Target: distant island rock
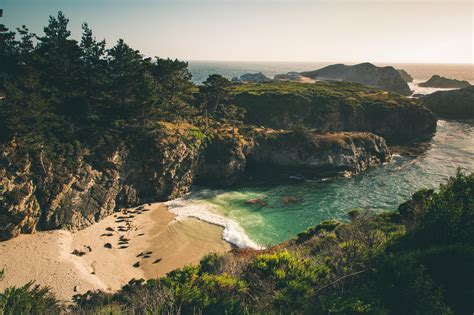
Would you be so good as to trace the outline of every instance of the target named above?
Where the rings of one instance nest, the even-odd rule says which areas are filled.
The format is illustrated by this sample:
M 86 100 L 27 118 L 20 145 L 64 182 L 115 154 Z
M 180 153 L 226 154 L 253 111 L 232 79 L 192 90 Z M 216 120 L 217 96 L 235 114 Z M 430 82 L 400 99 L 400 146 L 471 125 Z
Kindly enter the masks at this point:
M 241 76 L 240 75 L 240 80 L 244 82 L 261 83 L 265 83 L 272 82 L 272 79 L 269 78 L 262 73 L 260 72 L 256 73 L 248 73 Z
M 462 88 L 470 86 L 470 83 L 467 81 L 463 81 L 455 79 L 451 79 L 447 78 L 437 75 L 433 75 L 428 81 L 420 83 L 419 86 L 422 87 L 443 88 Z
M 456 119 L 465 119 L 474 118 L 474 86 L 469 86 L 458 90 L 444 91 L 439 91 L 425 96 L 421 99 L 424 105 L 441 118 Z
M 398 70 L 390 66 L 386 67 L 378 67 L 370 63 L 363 63 L 351 66 L 340 64 L 331 65 L 318 70 L 303 72 L 299 73 L 303 76 L 319 80 L 329 80 L 346 81 L 358 83 L 375 87 L 385 90 L 395 92 L 404 95 L 411 95 L 412 92 L 407 84 Z
M 404 81 L 408 83 L 411 82 L 413 82 L 414 79 L 413 78 L 409 73 L 402 69 L 397 69 L 397 70 Z

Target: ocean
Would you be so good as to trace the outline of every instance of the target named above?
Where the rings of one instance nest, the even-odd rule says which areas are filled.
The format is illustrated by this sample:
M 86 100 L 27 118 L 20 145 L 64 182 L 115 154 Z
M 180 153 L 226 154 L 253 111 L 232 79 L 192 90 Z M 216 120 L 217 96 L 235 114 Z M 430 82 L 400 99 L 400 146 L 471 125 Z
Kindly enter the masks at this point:
M 246 73 L 250 73 L 261 72 L 271 79 L 275 75 L 295 71 L 299 72 L 304 71 L 315 70 L 335 63 L 337 62 L 235 62 L 213 61 L 189 61 L 189 68 L 193 78 L 193 82 L 200 84 L 211 74 L 219 74 L 230 79 L 233 77 L 239 77 Z M 450 78 L 454 78 L 460 80 L 466 80 L 474 85 L 474 64 L 427 64 L 405 63 L 395 63 L 391 64 L 381 63 L 373 63 L 378 66 L 393 66 L 398 69 L 404 69 L 413 77 L 415 81 L 420 82 L 428 80 L 431 76 L 436 74 Z
M 188 194 L 181 198 L 168 202 L 168 208 L 182 220 L 190 216 L 225 227 L 222 238 L 238 246 L 258 248 L 276 244 L 293 237 L 298 233 L 327 219 L 348 219 L 347 213 L 354 208 L 358 208 L 370 211 L 381 211 L 396 210 L 399 204 L 410 198 L 413 193 L 422 188 L 435 188 L 455 174 L 458 167 L 467 172 L 474 172 L 474 121 L 449 121 L 439 120 L 435 137 L 426 145 L 425 151 L 415 157 L 395 155 L 392 162 L 373 168 L 351 178 L 335 178 L 317 182 L 297 182 L 291 185 L 268 185 L 256 187 L 240 187 L 229 190 L 218 190 L 196 187 Z M 274 74 L 315 69 L 328 64 L 314 63 L 234 63 L 191 62 L 190 68 L 195 80 L 201 80 L 211 73 L 219 73 L 227 77 L 238 76 L 247 72 L 262 72 L 272 78 Z M 473 82 L 472 65 L 421 65 L 407 64 L 394 66 L 407 70 L 418 81 L 427 80 L 432 73 Z M 254 198 L 263 198 L 268 206 L 250 205 L 245 202 Z M 283 199 L 288 196 L 295 197 L 299 202 L 287 205 Z

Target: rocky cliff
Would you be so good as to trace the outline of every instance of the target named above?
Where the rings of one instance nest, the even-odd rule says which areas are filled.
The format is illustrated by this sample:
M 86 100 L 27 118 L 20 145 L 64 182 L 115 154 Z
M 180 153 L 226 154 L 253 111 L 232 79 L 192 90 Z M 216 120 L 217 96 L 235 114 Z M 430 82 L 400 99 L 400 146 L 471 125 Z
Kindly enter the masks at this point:
M 121 208 L 154 201 L 161 201 L 176 198 L 186 193 L 194 182 L 211 186 L 223 187 L 232 185 L 253 174 L 256 168 L 270 167 L 273 172 L 285 176 L 300 174 L 306 178 L 318 176 L 334 176 L 349 172 L 355 174 L 372 165 L 384 162 L 390 157 L 384 139 L 369 133 L 337 133 L 323 134 L 316 131 L 304 129 L 297 131 L 277 131 L 269 129 L 248 129 L 245 136 L 235 131 L 220 130 L 206 141 L 192 125 L 177 126 L 166 124 L 165 132 L 138 133 L 132 136 L 133 141 L 124 141 L 95 148 L 96 152 L 83 152 L 75 155 L 73 161 L 63 159 L 62 163 L 54 162 L 40 153 L 32 155 L 25 152 L 14 140 L 1 146 L 0 169 L 0 240 L 4 240 L 22 233 L 63 228 L 75 230 L 91 225 Z
M 314 130 L 303 128 L 292 130 L 275 130 L 267 128 L 257 128 L 252 131 L 251 136 L 231 135 L 214 139 L 203 152 L 196 176 L 197 183 L 204 185 L 221 187 L 235 184 L 241 180 L 246 180 L 250 177 L 255 179 L 261 177 L 268 179 L 268 175 L 272 178 L 286 179 L 290 176 L 297 176 L 309 179 L 331 176 L 350 175 L 359 173 L 371 166 L 385 162 L 390 159 L 390 153 L 384 139 L 371 133 L 351 132 L 324 133 Z
M 301 72 L 301 75 L 314 79 L 321 80 L 332 80 L 353 82 L 379 88 L 384 90 L 398 93 L 404 95 L 411 95 L 411 91 L 406 82 L 399 73 L 399 71 L 392 67 L 378 67 L 370 63 L 363 63 L 351 66 L 340 64 L 331 65 L 314 71 Z
M 134 143 L 124 142 L 99 148 L 92 154 L 84 152 L 75 156 L 73 162 L 63 159 L 63 163 L 53 162 L 39 153 L 35 155 L 25 154 L 20 145 L 14 141 L 1 145 L 0 170 L 0 240 L 7 239 L 21 233 L 30 233 L 36 230 L 47 230 L 60 228 L 81 229 L 109 215 L 117 208 L 136 205 L 146 202 L 176 198 L 189 190 L 197 165 L 199 149 L 201 144 L 199 139 L 187 138 L 182 134 L 174 133 L 157 136 L 149 134 L 135 139 Z
M 419 86 L 423 87 L 442 88 L 462 88 L 470 86 L 470 83 L 467 81 L 463 81 L 455 79 L 451 79 L 439 76 L 440 75 L 433 75 L 430 79 L 425 82 L 419 83 Z
M 421 99 L 424 105 L 441 118 L 456 119 L 469 119 L 474 118 L 474 86 L 470 86 L 462 89 L 447 91 L 439 91 L 425 96 Z
M 317 131 L 301 128 L 296 130 L 286 131 L 265 131 L 260 133 L 255 142 L 255 146 L 248 156 L 249 167 L 270 169 L 274 172 L 287 176 L 296 175 L 308 179 L 332 176 L 357 174 L 371 166 L 385 162 L 390 159 L 390 154 L 384 139 L 371 133 L 349 132 L 322 133 Z
M 379 135 L 386 139 L 389 144 L 400 144 L 428 138 L 435 132 L 436 124 L 436 119 L 433 114 L 416 100 L 406 98 L 397 94 L 393 94 L 377 89 L 357 84 L 344 82 L 319 82 L 312 84 L 286 82 L 284 83 L 256 84 L 249 84 L 233 87 L 233 94 L 232 103 L 242 107 L 246 110 L 245 123 L 277 129 L 290 129 L 297 126 L 302 126 L 323 131 L 366 131 Z

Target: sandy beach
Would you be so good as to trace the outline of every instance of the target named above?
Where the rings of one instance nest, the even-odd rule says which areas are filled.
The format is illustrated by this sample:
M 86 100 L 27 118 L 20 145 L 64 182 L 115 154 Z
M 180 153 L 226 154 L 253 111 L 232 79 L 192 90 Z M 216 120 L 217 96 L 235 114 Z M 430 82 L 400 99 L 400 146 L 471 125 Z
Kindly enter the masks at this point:
M 147 279 L 160 277 L 174 269 L 198 262 L 205 255 L 211 252 L 226 252 L 232 247 L 221 238 L 223 228 L 191 218 L 176 221 L 174 215 L 168 211 L 165 205 L 158 203 L 150 206 L 145 205 L 142 210 L 131 209 L 118 212 L 83 230 L 73 233 L 63 230 L 52 231 L 20 236 L 0 243 L 0 270 L 4 268 L 5 276 L 0 283 L 0 290 L 12 286 L 20 286 L 33 279 L 38 284 L 50 287 L 57 297 L 68 303 L 74 294 L 84 293 L 89 290 L 103 290 L 111 292 L 116 290 L 133 278 L 143 278 Z

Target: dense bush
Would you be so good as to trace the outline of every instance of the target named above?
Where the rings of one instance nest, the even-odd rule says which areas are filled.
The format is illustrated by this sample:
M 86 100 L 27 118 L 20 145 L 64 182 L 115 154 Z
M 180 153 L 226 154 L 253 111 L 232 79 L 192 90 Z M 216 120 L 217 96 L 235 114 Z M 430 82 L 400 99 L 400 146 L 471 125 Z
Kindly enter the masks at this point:
M 36 314 L 47 313 L 52 314 L 61 312 L 61 304 L 53 295 L 48 288 L 42 287 L 31 282 L 28 283 L 18 288 L 14 287 L 5 289 L 5 291 L 0 293 L 0 313 L 5 315 L 12 314 Z

